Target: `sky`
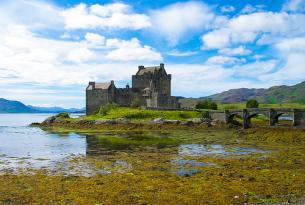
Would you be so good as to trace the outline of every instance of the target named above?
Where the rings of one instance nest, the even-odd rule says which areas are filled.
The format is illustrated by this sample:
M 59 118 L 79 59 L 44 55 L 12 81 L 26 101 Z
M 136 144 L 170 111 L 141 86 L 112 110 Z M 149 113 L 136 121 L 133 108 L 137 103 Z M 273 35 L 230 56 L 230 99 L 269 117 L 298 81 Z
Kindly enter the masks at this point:
M 114 80 L 117 87 L 123 87 L 127 84 L 131 84 L 131 75 L 135 74 L 139 65 L 150 66 L 164 63 L 166 71 L 172 74 L 172 93 L 177 96 L 194 97 L 201 97 L 236 88 L 266 88 L 276 85 L 291 85 L 305 81 L 305 0 L 207 0 L 203 1 L 143 0 L 110 1 L 105 0 L 0 0 L 0 97 L 13 100 L 19 100 L 27 104 L 39 106 L 85 107 L 85 88 L 89 81 L 101 82 Z

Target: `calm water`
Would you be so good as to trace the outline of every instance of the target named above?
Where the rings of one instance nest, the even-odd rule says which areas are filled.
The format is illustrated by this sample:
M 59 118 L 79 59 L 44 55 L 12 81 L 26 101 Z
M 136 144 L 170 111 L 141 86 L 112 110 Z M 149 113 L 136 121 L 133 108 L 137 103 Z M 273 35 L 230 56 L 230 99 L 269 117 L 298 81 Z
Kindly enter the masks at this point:
M 240 147 L 229 148 L 222 145 L 185 144 L 181 144 L 174 140 L 175 136 L 171 133 L 151 132 L 100 133 L 92 134 L 62 133 L 57 133 L 41 130 L 43 129 L 27 126 L 33 122 L 41 122 L 52 114 L 0 114 L 0 173 L 9 172 L 28 171 L 34 169 L 45 169 L 50 171 L 59 170 L 67 174 L 77 174 L 86 175 L 111 173 L 110 168 L 120 172 L 132 169 L 132 165 L 125 161 L 119 159 L 112 162 L 113 163 L 104 169 L 97 169 L 84 161 L 72 165 L 70 160 L 78 157 L 82 158 L 95 157 L 104 155 L 108 156 L 116 152 L 128 152 L 138 150 L 142 150 L 154 148 L 154 152 L 159 149 L 167 147 L 175 147 L 179 150 L 173 154 L 173 158 L 171 162 L 174 168 L 174 172 L 179 175 L 192 175 L 197 172 L 195 167 L 211 166 L 215 166 L 211 164 L 188 159 L 190 157 L 196 157 L 206 155 L 244 155 L 261 151 L 253 148 L 238 148 Z

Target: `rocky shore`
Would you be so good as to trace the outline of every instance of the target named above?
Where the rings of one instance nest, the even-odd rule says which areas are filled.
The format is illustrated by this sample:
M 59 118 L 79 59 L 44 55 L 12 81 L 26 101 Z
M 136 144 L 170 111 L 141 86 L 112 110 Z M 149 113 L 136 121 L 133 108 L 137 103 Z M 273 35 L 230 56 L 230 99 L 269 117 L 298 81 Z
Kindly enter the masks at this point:
M 205 118 L 191 118 L 184 121 L 178 120 L 171 120 L 160 118 L 158 118 L 151 120 L 133 121 L 127 118 L 107 119 L 99 119 L 95 120 L 81 119 L 73 119 L 67 116 L 64 117 L 56 115 L 57 116 L 52 116 L 48 118 L 41 123 L 32 123 L 31 127 L 32 126 L 45 127 L 61 127 L 82 129 L 89 129 L 110 128 L 114 129 L 116 128 L 137 129 L 142 128 L 149 129 L 154 128 L 158 129 L 167 128 L 184 129 L 190 127 L 206 128 L 207 127 L 221 127 L 225 125 L 217 121 Z

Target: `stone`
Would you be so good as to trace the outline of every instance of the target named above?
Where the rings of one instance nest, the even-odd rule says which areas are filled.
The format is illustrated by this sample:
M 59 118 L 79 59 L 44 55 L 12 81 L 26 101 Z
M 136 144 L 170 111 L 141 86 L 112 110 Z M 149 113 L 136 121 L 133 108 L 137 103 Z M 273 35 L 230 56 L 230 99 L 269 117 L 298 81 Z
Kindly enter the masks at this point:
M 131 122 L 129 119 L 125 118 L 119 118 L 115 119 L 115 122 L 118 124 L 127 124 Z
M 167 74 L 164 67 L 164 64 L 160 64 L 160 66 L 156 66 L 150 67 L 139 66 L 136 74 L 132 76 L 132 88 L 128 85 L 124 88 L 116 88 L 114 81 L 104 83 L 100 83 L 90 82 L 86 89 L 86 115 L 93 114 L 99 111 L 101 106 L 106 106 L 106 105 L 114 103 L 120 106 L 130 106 L 133 101 L 139 100 L 140 104 L 140 107 L 159 109 L 176 109 L 180 107 L 177 97 L 171 96 L 171 74 Z
M 198 124 L 202 123 L 202 119 L 200 118 L 191 118 L 186 121 L 188 121 L 193 123 L 194 124 Z
M 167 124 L 179 124 L 182 122 L 178 120 L 164 120 L 164 122 L 162 123 Z
M 50 116 L 52 117 L 49 117 L 41 123 L 46 124 L 53 123 L 56 118 L 55 116 Z
M 155 119 L 151 122 L 158 124 L 163 124 L 164 122 L 163 118 L 157 118 Z

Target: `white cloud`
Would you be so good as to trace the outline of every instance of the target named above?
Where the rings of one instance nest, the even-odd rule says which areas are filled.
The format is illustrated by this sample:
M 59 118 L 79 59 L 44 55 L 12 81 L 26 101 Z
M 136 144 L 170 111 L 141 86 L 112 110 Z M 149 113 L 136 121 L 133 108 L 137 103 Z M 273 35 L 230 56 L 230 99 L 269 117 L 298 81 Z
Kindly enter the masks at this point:
M 109 47 L 117 48 L 116 49 L 111 51 L 106 55 L 106 59 L 110 60 L 129 61 L 161 61 L 162 57 L 160 53 L 159 53 L 149 46 L 145 45 L 143 46 L 141 45 L 139 40 L 135 38 L 134 38 L 129 41 L 122 40 L 116 39 L 108 39 L 105 44 Z
M 159 35 L 165 38 L 171 45 L 175 45 L 184 38 L 188 38 L 193 35 L 204 30 L 205 28 L 209 27 L 211 22 L 215 16 L 207 5 L 199 1 L 189 1 L 191 2 L 177 3 L 173 4 L 158 10 L 151 11 L 151 16 L 152 26 L 151 28 L 154 32 L 154 36 Z
M 246 14 L 248 14 L 256 12 L 262 12 L 266 6 L 264 5 L 256 5 L 254 6 L 250 4 L 247 4 L 241 11 L 241 13 Z
M 63 26 L 63 21 L 60 12 L 62 10 L 49 2 L 43 0 L 39 1 L 35 0 L 17 0 L 13 1 L 9 0 L 2 0 L 0 3 L 0 24 L 7 26 L 18 23 L 23 25 L 27 25 L 28 28 L 33 29 L 39 29 L 46 28 L 54 30 L 57 30 Z
M 166 53 L 167 55 L 179 57 L 191 56 L 196 54 L 199 52 L 195 51 L 185 51 L 183 52 L 176 49 L 172 50 Z
M 94 60 L 97 56 L 96 56 L 95 52 L 92 51 L 87 48 L 83 48 L 85 47 L 81 48 L 77 48 L 69 52 L 66 58 L 66 60 L 76 63 L 79 63 L 86 62 Z
M 225 5 L 227 6 L 223 6 L 219 9 L 221 9 L 221 12 L 226 13 L 230 13 L 234 11 L 235 11 L 235 7 L 234 7 L 230 5 Z
M 245 59 L 235 58 L 236 57 L 220 56 L 212 56 L 214 57 L 210 57 L 206 62 L 206 64 L 210 64 L 223 65 L 233 65 L 243 63 L 247 62 L 246 61 Z
M 239 55 L 248 55 L 252 53 L 252 51 L 248 49 L 243 46 L 238 46 L 240 47 L 232 48 L 226 48 L 218 50 L 218 52 L 219 54 L 232 56 Z
M 297 12 L 301 12 L 305 11 L 305 0 L 287 0 L 285 4 L 283 5 L 282 10 L 285 11 Z
M 86 33 L 85 35 L 85 39 L 90 43 L 97 45 L 104 45 L 105 43 L 106 38 L 105 37 L 95 33 Z
M 233 44 L 248 43 L 252 43 L 260 37 L 265 35 L 269 36 L 273 39 L 277 37 L 300 35 L 305 35 L 305 24 L 301 23 L 305 21 L 305 14 L 290 14 L 284 13 L 262 12 L 259 13 L 254 13 L 245 15 L 241 15 L 231 19 L 228 21 L 227 25 L 220 29 L 214 30 L 202 36 L 203 44 L 204 42 L 203 48 L 211 49 L 220 48 L 225 48 L 230 46 Z
M 97 4 L 89 6 L 85 4 L 80 4 L 74 7 L 66 9 L 61 13 L 65 20 L 65 27 L 68 29 L 94 29 L 98 28 L 103 29 L 132 29 L 136 30 L 145 28 L 151 26 L 149 19 L 149 17 L 143 14 L 137 14 L 133 12 L 130 6 L 122 3 L 114 3 L 103 5 Z

